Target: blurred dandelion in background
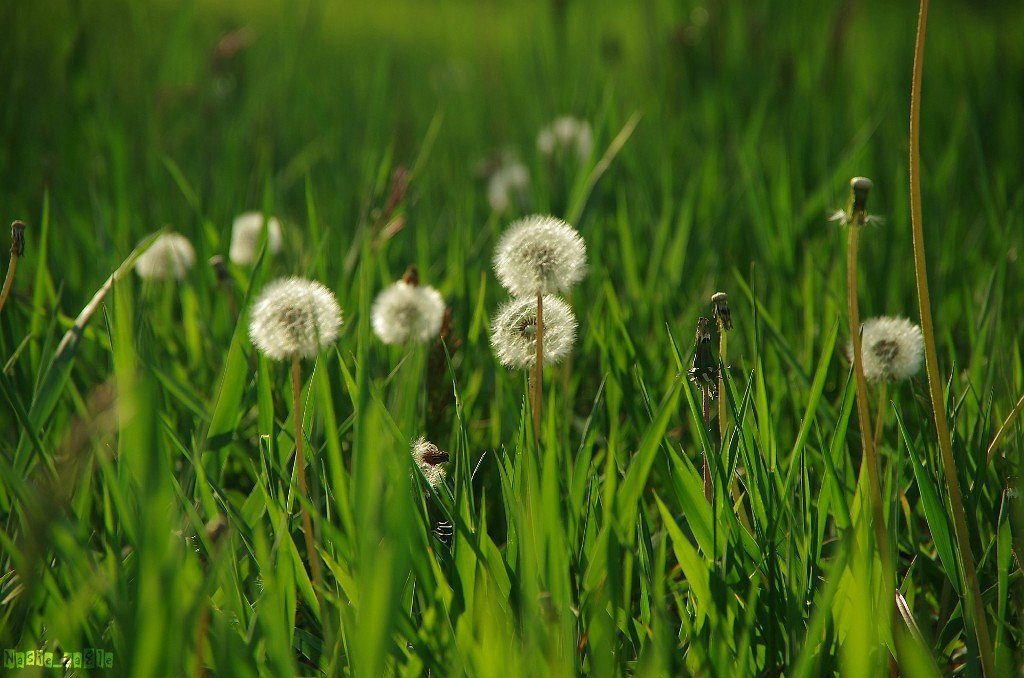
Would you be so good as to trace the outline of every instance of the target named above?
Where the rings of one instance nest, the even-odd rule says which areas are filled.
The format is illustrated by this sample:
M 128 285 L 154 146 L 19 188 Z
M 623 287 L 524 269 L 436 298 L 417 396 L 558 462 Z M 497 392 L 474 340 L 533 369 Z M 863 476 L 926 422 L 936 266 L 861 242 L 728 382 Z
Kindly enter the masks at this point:
M 530 180 L 529 172 L 525 165 L 515 159 L 499 166 L 491 175 L 488 184 L 487 194 L 488 202 L 492 210 L 500 214 L 508 211 L 515 206 L 520 208 L 525 205 L 528 195 Z
M 145 252 L 140 255 L 135 263 L 136 273 L 143 279 L 152 280 L 175 279 L 180 280 L 184 278 L 190 268 L 194 265 L 196 257 L 195 251 L 190 241 L 185 236 L 172 232 L 160 234 Z
M 581 164 L 588 159 L 593 147 L 593 136 L 591 127 L 589 123 L 570 116 L 563 116 L 556 119 L 538 133 L 536 142 L 538 151 L 547 158 L 551 158 L 561 153 L 574 153 Z
M 281 250 L 283 241 L 281 225 L 277 217 L 270 217 L 265 223 L 264 214 L 253 211 L 241 214 L 233 222 L 229 256 L 232 262 L 241 266 L 253 265 L 259 253 L 258 249 L 262 235 L 265 229 L 267 236 L 267 251 L 274 255 Z

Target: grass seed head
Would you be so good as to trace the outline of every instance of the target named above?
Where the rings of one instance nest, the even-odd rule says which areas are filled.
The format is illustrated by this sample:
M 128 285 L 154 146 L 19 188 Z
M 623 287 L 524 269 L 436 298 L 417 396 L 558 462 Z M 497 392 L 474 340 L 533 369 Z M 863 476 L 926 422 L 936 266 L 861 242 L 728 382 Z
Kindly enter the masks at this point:
M 250 336 L 257 349 L 272 360 L 283 360 L 295 357 L 306 358 L 314 357 L 324 348 L 337 339 L 341 322 L 341 311 L 333 293 L 320 283 L 297 277 L 277 279 L 267 285 L 253 305 L 249 326 Z
M 264 228 L 264 215 L 259 212 L 251 211 L 239 215 L 233 222 L 229 256 L 232 262 L 240 266 L 253 265 L 258 255 L 258 247 Z M 281 250 L 283 240 L 281 225 L 277 218 L 272 217 L 266 221 L 267 243 L 268 252 L 275 254 Z
M 532 367 L 536 360 L 536 329 L 537 307 L 535 298 L 523 297 L 507 302 L 501 307 L 493 320 L 491 342 L 497 357 L 502 364 L 513 369 L 524 369 Z M 575 341 L 577 321 L 570 307 L 562 300 L 553 296 L 544 296 L 543 301 L 544 333 L 544 364 L 557 364 L 570 354 Z
M 583 278 L 587 268 L 585 243 L 577 231 L 567 223 L 552 216 L 533 215 L 512 223 L 499 240 L 493 262 L 494 268 L 499 281 L 513 296 L 518 297 L 564 293 Z
M 183 279 L 195 262 L 196 256 L 194 249 L 189 239 L 179 233 L 169 232 L 160 235 L 143 254 L 139 256 L 135 263 L 135 271 L 142 279 L 157 280 L 173 278 L 179 280 Z
M 372 326 L 377 337 L 385 344 L 403 344 L 409 342 L 426 343 L 438 337 L 444 316 L 446 305 L 440 293 L 432 287 L 413 284 L 403 279 L 389 286 L 378 295 L 372 307 Z
M 908 379 L 918 372 L 922 366 L 924 345 L 921 328 L 904 318 L 883 316 L 866 320 L 862 325 L 862 360 L 865 379 L 870 382 L 896 381 Z M 852 363 L 853 355 L 852 341 L 847 344 L 847 357 Z

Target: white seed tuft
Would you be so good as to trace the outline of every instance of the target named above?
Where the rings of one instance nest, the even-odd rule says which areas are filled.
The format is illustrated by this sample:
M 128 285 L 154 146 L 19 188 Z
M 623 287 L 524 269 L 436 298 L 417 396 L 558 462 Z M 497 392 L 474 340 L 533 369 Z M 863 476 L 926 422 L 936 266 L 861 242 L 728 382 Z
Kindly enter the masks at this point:
M 232 262 L 241 266 L 252 265 L 256 260 L 258 253 L 258 246 L 264 230 L 264 217 L 262 213 L 253 211 L 241 214 L 233 222 L 229 256 Z M 281 250 L 283 238 L 281 224 L 275 216 L 266 221 L 267 249 L 271 254 L 275 254 Z
M 506 303 L 500 307 L 492 323 L 491 343 L 499 361 L 507 367 L 515 369 L 531 368 L 536 360 L 536 298 L 524 297 Z M 570 307 L 561 299 L 550 295 L 543 298 L 543 343 L 545 364 L 556 364 L 569 355 L 575 342 L 577 321 Z
M 551 216 L 533 215 L 517 221 L 510 225 L 499 241 L 493 263 L 499 282 L 515 297 L 566 292 L 586 274 L 586 248 L 583 239 L 573 227 L 561 220 Z
M 867 320 L 862 325 L 862 355 L 863 369 L 866 380 L 870 382 L 895 381 L 908 379 L 919 371 L 923 360 L 923 337 L 921 328 L 904 318 L 883 316 Z M 846 351 L 848 359 L 853 360 L 853 349 L 852 342 L 848 342 Z
M 412 285 L 401 280 L 388 287 L 379 294 L 374 302 L 372 310 L 372 325 L 375 333 L 384 344 L 402 344 L 408 342 L 427 342 L 437 337 L 440 331 L 446 306 L 442 296 L 437 290 L 429 286 Z
M 538 133 L 537 142 L 537 147 L 542 155 L 550 157 L 561 151 L 574 151 L 581 163 L 589 158 L 593 145 L 593 135 L 589 123 L 569 116 L 563 116 L 556 119 Z
M 448 461 L 449 457 L 448 453 L 441 450 L 434 444 L 428 441 L 423 436 L 412 443 L 411 453 L 416 464 L 424 476 L 431 488 L 435 488 L 442 484 L 446 477 L 446 472 L 442 464 Z
M 341 322 L 341 311 L 333 293 L 323 285 L 318 282 L 296 277 L 278 279 L 268 284 L 253 305 L 249 326 L 250 336 L 257 349 L 272 360 L 283 360 L 295 357 L 308 358 L 314 357 L 324 348 L 336 340 Z
M 180 280 L 184 278 L 187 272 L 194 264 L 196 257 L 194 249 L 190 241 L 181 234 L 171 232 L 160 235 L 143 254 L 139 256 L 135 263 L 135 271 L 141 278 L 155 280 L 172 278 Z
M 530 181 L 528 169 L 521 163 L 513 161 L 498 168 L 492 175 L 489 181 L 487 197 L 492 210 L 498 213 L 504 213 L 514 204 L 522 205 L 526 201 Z

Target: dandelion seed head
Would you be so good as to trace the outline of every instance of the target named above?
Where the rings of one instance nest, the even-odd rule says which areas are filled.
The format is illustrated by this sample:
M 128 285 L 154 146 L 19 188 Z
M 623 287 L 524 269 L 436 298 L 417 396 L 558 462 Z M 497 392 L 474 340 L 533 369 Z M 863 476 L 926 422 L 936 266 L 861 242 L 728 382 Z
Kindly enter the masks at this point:
M 536 360 L 536 298 L 523 297 L 504 303 L 493 320 L 491 339 L 493 348 L 500 362 L 509 368 L 524 369 L 532 367 Z M 577 322 L 572 310 L 563 300 L 550 295 L 543 297 L 544 364 L 557 364 L 570 354 L 575 341 Z
M 497 246 L 493 264 L 499 281 L 515 297 L 543 294 L 562 293 L 583 278 L 586 272 L 586 248 L 583 239 L 573 227 L 561 220 L 551 216 L 534 215 L 514 222 L 503 234 Z
M 401 280 L 382 291 L 374 302 L 372 310 L 372 326 L 377 337 L 385 344 L 402 344 L 408 342 L 427 342 L 439 336 L 446 305 L 440 293 L 434 287 L 413 285 Z
M 883 316 L 870 319 L 863 323 L 861 336 L 863 369 L 866 380 L 872 382 L 895 381 L 908 379 L 919 371 L 922 363 L 924 346 L 921 328 L 904 318 Z M 847 346 L 847 357 L 852 363 L 853 355 L 852 340 Z
M 550 157 L 559 151 L 573 151 L 581 162 L 585 161 L 590 155 L 593 145 L 593 139 L 592 130 L 588 122 L 568 116 L 563 116 L 556 119 L 537 134 L 537 148 L 542 155 Z
M 515 203 L 521 204 L 525 201 L 529 188 L 529 171 L 522 163 L 512 162 L 498 168 L 491 176 L 488 183 L 487 201 L 494 212 L 504 213 Z
M 423 474 L 431 488 L 435 488 L 442 484 L 446 477 L 446 471 L 442 465 L 450 460 L 450 455 L 437 447 L 434 443 L 427 441 L 423 436 L 412 443 L 411 453 L 417 466 Z
M 264 230 L 264 217 L 262 213 L 253 211 L 241 214 L 233 222 L 229 256 L 232 262 L 241 266 L 251 265 L 256 261 L 260 239 Z M 266 221 L 267 245 L 267 250 L 274 255 L 281 250 L 283 240 L 281 226 L 278 218 L 272 217 Z
M 155 280 L 172 278 L 180 280 L 184 278 L 188 270 L 194 265 L 196 255 L 190 240 L 181 234 L 171 232 L 159 235 L 148 249 L 138 257 L 135 263 L 135 271 L 141 278 Z
M 268 284 L 253 305 L 249 326 L 250 336 L 257 349 L 272 360 L 282 360 L 296 357 L 311 358 L 337 339 L 341 322 L 341 311 L 333 293 L 320 283 L 297 277 L 278 279 Z

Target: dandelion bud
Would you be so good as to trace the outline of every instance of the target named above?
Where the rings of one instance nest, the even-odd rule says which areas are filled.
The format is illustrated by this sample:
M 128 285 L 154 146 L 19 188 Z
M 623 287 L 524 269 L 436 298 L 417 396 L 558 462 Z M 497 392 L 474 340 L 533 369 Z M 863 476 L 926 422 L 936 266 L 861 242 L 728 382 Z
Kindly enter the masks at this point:
M 493 320 L 491 342 L 499 361 L 507 367 L 515 369 L 531 368 L 536 361 L 536 332 L 537 304 L 534 298 L 524 297 L 506 303 L 501 307 Z M 571 309 L 562 299 L 546 295 L 543 299 L 543 343 L 545 364 L 556 364 L 569 355 L 575 341 L 577 322 Z
M 229 279 L 229 274 L 224 257 L 221 255 L 214 255 L 207 261 L 215 273 L 218 283 L 225 284 Z
M 295 357 L 308 358 L 314 357 L 324 348 L 336 340 L 341 322 L 341 311 L 333 293 L 320 283 L 297 277 L 277 279 L 266 286 L 253 306 L 249 326 L 250 336 L 257 349 L 273 360 L 282 360 Z
M 20 257 L 24 255 L 25 241 L 24 236 L 25 224 L 19 220 L 15 220 L 12 224 L 12 243 L 10 252 L 12 257 Z
M 866 210 L 866 204 L 869 192 L 874 183 L 869 179 L 864 177 L 853 177 L 850 182 L 851 188 L 853 195 L 853 211 L 857 212 Z
M 187 272 L 194 264 L 196 255 L 191 242 L 184 236 L 178 233 L 170 232 L 158 236 L 148 249 L 137 258 L 134 269 L 141 278 L 155 280 L 172 278 L 180 280 L 184 278 Z
M 883 316 L 867 320 L 861 325 L 862 362 L 865 379 L 870 382 L 895 381 L 908 379 L 920 370 L 923 358 L 924 342 L 921 328 L 904 318 Z M 853 357 L 853 346 L 851 341 L 847 346 L 847 357 L 852 363 Z
M 411 267 L 405 278 L 393 284 L 380 293 L 374 302 L 372 310 L 372 326 L 377 337 L 385 344 L 402 344 L 408 342 L 428 342 L 439 336 L 446 306 L 442 296 L 437 290 L 429 286 L 420 286 L 415 267 Z
M 586 274 L 586 250 L 584 240 L 573 227 L 561 220 L 551 216 L 533 215 L 517 221 L 510 225 L 499 241 L 493 263 L 499 281 L 515 297 L 560 293 L 567 291 Z
M 702 316 L 698 318 L 698 324 L 695 337 L 696 346 L 691 368 L 688 372 L 688 378 L 713 398 L 716 394 L 718 370 L 712 351 L 711 338 L 708 319 Z
M 416 464 L 424 476 L 431 488 L 436 488 L 443 482 L 446 476 L 446 471 L 441 465 L 448 462 L 450 458 L 449 453 L 439 449 L 434 443 L 427 441 L 423 436 L 412 443 L 411 453 Z
M 714 316 L 720 332 L 731 330 L 733 326 L 730 313 L 727 294 L 723 292 L 717 292 L 711 298 Z
M 262 213 L 253 211 L 241 214 L 233 222 L 229 256 L 232 262 L 240 266 L 252 265 L 257 258 L 259 242 L 264 230 L 264 217 Z M 279 252 L 282 246 L 282 232 L 280 222 L 274 216 L 266 221 L 267 249 L 271 254 Z

